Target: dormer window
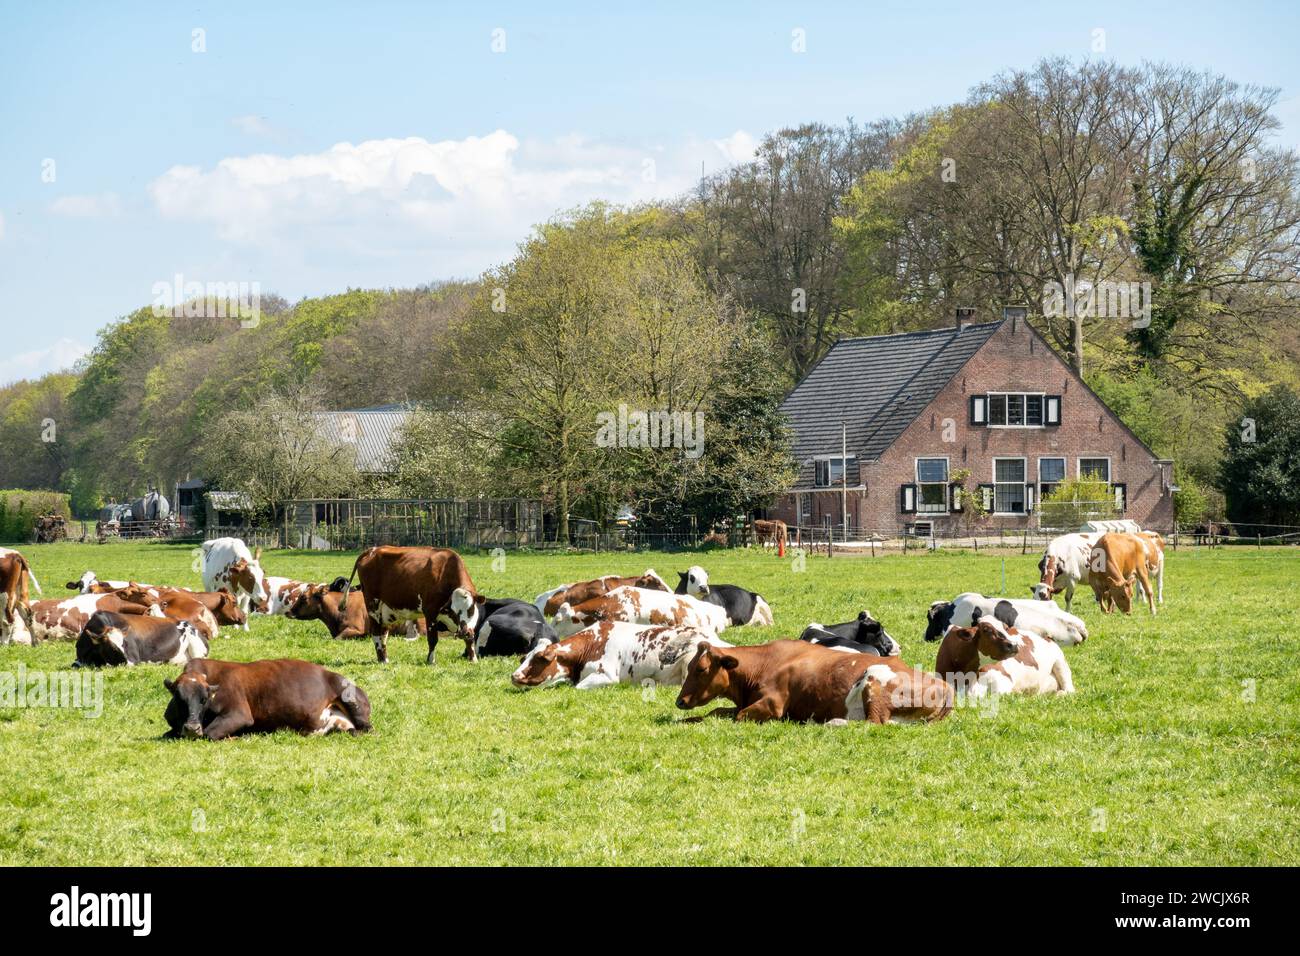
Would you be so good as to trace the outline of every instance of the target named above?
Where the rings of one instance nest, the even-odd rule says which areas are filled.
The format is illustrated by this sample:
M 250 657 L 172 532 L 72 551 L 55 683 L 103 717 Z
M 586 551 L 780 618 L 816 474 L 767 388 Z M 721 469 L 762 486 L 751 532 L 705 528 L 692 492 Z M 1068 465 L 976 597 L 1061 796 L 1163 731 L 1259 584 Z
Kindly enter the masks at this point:
M 815 487 L 839 487 L 845 480 L 844 466 L 846 461 L 850 470 L 854 467 L 856 460 L 854 456 L 849 456 L 846 460 L 837 456 L 815 459 Z

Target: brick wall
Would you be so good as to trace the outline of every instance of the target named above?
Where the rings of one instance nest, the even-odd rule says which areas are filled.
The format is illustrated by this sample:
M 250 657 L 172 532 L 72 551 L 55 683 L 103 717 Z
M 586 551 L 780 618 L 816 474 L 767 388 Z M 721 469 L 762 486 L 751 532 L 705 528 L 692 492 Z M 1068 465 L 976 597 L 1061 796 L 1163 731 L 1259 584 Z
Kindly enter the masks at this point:
M 964 467 L 972 472 L 968 487 L 992 482 L 994 457 L 1025 457 L 1027 482 L 1038 483 L 1038 457 L 1065 457 L 1067 477 L 1076 476 L 1079 457 L 1109 457 L 1112 483 L 1126 484 L 1127 504 L 1125 515 L 1145 527 L 1167 532 L 1173 525 L 1172 496 L 1165 486 L 1167 476 L 1150 460 L 1154 457 L 1035 332 L 1023 323 L 1005 323 L 876 462 L 861 462 L 860 477 L 866 490 L 848 492 L 851 521 L 858 528 L 892 532 L 915 520 L 935 520 L 938 533 L 950 533 L 965 527 L 957 515 L 903 514 L 900 509 L 900 486 L 915 483 L 916 457 L 948 457 L 950 473 Z M 993 428 L 969 424 L 969 396 L 998 391 L 1061 394 L 1061 425 L 1038 428 Z M 838 528 L 842 504 L 839 491 L 814 492 L 814 514 L 829 514 Z M 990 516 L 980 525 L 981 529 L 1036 527 L 1036 516 Z M 788 495 L 771 512 L 791 524 L 798 520 L 795 495 Z

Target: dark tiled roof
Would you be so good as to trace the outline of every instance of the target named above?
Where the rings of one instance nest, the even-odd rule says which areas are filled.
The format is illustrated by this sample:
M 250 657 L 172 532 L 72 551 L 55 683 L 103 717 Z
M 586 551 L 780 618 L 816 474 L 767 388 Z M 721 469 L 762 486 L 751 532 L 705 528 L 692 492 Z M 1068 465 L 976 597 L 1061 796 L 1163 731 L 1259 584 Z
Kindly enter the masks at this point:
M 997 322 L 965 326 L 959 333 L 955 327 L 930 331 L 847 339 L 837 342 L 781 405 L 795 430 L 795 457 L 801 461 L 816 455 L 837 455 L 841 447 L 841 421 L 847 425 L 848 452 L 866 462 L 879 457 L 1002 324 Z

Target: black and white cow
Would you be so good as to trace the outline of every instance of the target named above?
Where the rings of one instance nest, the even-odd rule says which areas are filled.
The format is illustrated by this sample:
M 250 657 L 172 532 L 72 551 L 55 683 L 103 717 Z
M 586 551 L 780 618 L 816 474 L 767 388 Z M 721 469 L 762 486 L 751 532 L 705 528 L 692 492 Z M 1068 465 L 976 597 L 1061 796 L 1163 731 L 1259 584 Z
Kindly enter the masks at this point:
M 99 609 L 90 617 L 77 639 L 75 667 L 133 665 L 144 663 L 186 664 L 191 660 L 208 656 L 208 644 L 201 633 L 192 623 L 140 614 L 123 614 Z
M 763 598 L 756 593 L 734 585 L 710 585 L 706 571 L 701 566 L 693 566 L 686 572 L 679 572 L 679 583 L 674 593 L 687 595 L 722 608 L 726 612 L 730 626 L 741 626 L 748 625 L 769 626 L 773 624 L 773 616 L 770 608 Z
M 873 618 L 868 611 L 863 610 L 854 621 L 827 626 L 814 622 L 809 624 L 799 639 L 834 649 L 872 654 L 887 657 L 897 656 L 901 650 L 900 646 L 884 628 L 882 624 Z
M 475 626 L 475 648 L 479 656 L 507 656 L 527 654 L 537 646 L 558 641 L 558 636 L 536 605 L 517 599 L 486 599 L 479 608 L 479 621 Z M 436 625 L 439 631 L 447 632 L 447 626 L 440 621 Z M 468 648 L 464 656 L 469 656 Z
M 940 640 L 950 626 L 973 627 L 982 616 L 990 616 L 1005 626 L 1033 632 L 1056 641 L 1059 645 L 1073 645 L 1082 643 L 1088 636 L 1087 626 L 1081 619 L 1067 612 L 1051 601 L 1012 599 L 985 596 L 967 591 L 950 601 L 936 601 L 930 606 L 924 640 L 928 642 Z

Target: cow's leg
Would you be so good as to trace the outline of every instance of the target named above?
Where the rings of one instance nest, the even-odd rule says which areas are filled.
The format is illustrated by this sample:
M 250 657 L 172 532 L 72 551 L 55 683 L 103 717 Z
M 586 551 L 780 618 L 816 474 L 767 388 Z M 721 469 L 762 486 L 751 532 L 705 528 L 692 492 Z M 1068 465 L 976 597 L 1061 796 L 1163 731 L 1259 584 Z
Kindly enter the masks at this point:
M 436 648 L 438 641 L 437 620 L 427 614 L 425 615 L 428 649 L 426 660 L 426 664 L 432 665 L 436 665 Z
M 611 675 L 600 668 L 584 678 L 575 685 L 575 689 L 580 690 L 592 689 L 617 684 L 618 680 L 617 676 Z
M 387 628 L 378 618 L 378 601 L 373 607 L 367 594 L 367 632 L 371 637 L 375 647 L 378 662 L 382 664 L 388 663 L 388 657 L 386 647 Z
M 1059 655 L 1052 668 L 1052 674 L 1056 681 L 1060 693 L 1072 694 L 1075 690 L 1072 680 L 1072 673 L 1068 663 L 1063 654 Z
M 779 718 L 780 715 L 774 701 L 769 698 L 764 698 L 752 704 L 738 710 L 735 715 L 736 721 L 745 721 L 762 722 Z
M 1138 581 L 1142 584 L 1146 602 L 1152 615 L 1156 615 L 1155 598 L 1155 594 L 1148 576 L 1147 569 L 1144 563 L 1138 565 L 1137 574 Z
M 1163 605 L 1163 586 L 1164 564 L 1164 557 L 1161 555 L 1156 571 L 1157 579 L 1158 603 Z
M 1065 598 L 1065 608 L 1068 612 L 1072 610 L 1072 602 L 1075 586 L 1074 582 L 1068 582 L 1064 590 Z
M 227 710 L 223 712 L 203 728 L 203 736 L 211 741 L 221 740 L 253 725 L 254 721 L 251 713 L 245 705 Z
M 249 632 L 249 625 L 248 621 L 251 614 L 251 596 L 246 592 L 242 592 L 237 602 L 241 610 L 244 614 L 244 621 L 242 628 L 244 632 Z

